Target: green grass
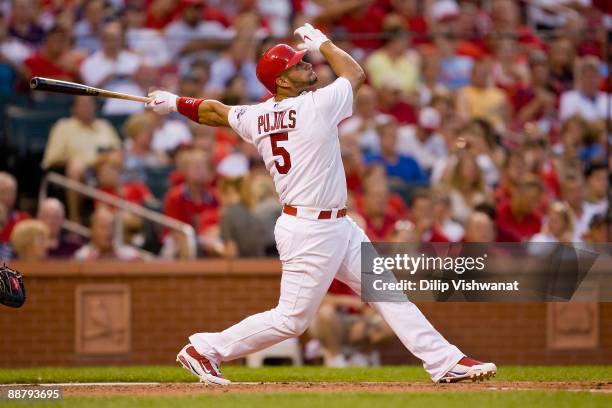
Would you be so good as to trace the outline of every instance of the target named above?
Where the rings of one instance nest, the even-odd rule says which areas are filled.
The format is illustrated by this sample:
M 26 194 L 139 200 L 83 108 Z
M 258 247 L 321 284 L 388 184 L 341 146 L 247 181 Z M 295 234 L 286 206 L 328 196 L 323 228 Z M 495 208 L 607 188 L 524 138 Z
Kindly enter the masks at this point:
M 150 407 L 166 407 L 171 406 L 184 408 L 195 407 L 213 407 L 217 408 L 230 407 L 266 408 L 275 407 L 298 407 L 312 408 L 333 406 L 334 408 L 345 407 L 355 408 L 390 407 L 425 407 L 429 408 L 468 407 L 527 407 L 531 408 L 548 407 L 562 408 L 589 407 L 609 407 L 612 401 L 611 395 L 582 392 L 556 391 L 551 392 L 535 391 L 487 392 L 476 393 L 421 393 L 399 394 L 366 393 L 346 394 L 317 394 L 291 393 L 269 394 L 230 394 L 215 396 L 153 397 L 94 397 L 66 398 L 62 403 L 44 403 L 38 402 L 32 405 L 38 407 L 83 407 L 92 408 L 111 407 L 115 408 Z M 2 402 L 0 407 L 24 407 L 23 402 L 7 403 Z
M 237 382 L 324 382 L 333 381 L 338 382 L 391 381 L 429 381 L 427 374 L 418 366 L 388 366 L 382 367 L 335 369 L 309 366 L 303 367 L 267 367 L 255 369 L 234 365 L 229 365 L 223 368 L 226 377 Z M 15 383 L 55 383 L 78 382 L 194 382 L 196 378 L 180 367 L 164 366 L 140 366 L 138 367 L 104 367 L 56 368 L 0 369 L 0 384 Z M 548 366 L 544 367 L 534 366 L 500 366 L 496 380 L 517 381 L 612 381 L 612 366 Z

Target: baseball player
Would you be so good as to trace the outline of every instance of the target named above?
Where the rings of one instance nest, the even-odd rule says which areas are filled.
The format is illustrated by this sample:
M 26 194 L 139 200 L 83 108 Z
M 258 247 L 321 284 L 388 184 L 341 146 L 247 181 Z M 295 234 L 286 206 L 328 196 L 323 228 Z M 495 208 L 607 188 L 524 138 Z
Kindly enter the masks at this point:
M 230 127 L 246 141 L 255 145 L 272 177 L 283 207 L 283 214 L 278 218 L 275 228 L 275 239 L 282 263 L 282 273 L 279 303 L 272 309 L 249 317 L 221 332 L 215 333 L 196 333 L 189 337 L 189 343 L 177 354 L 177 360 L 204 383 L 225 385 L 231 382 L 221 374 L 219 363 L 240 358 L 291 337 L 299 336 L 309 327 L 334 277 L 347 284 L 357 294 L 361 293 L 361 272 L 360 253 L 361 243 L 369 241 L 367 236 L 346 214 L 347 189 L 338 136 L 338 123 L 351 115 L 354 97 L 365 79 L 364 71 L 351 56 L 336 46 L 319 30 L 306 23 L 294 32 L 303 39 L 298 52 L 286 44 L 279 44 L 266 51 L 257 63 L 257 77 L 274 96 L 262 103 L 248 106 L 227 106 L 217 101 L 180 97 L 165 91 L 152 91 L 147 107 L 162 115 L 176 111 L 203 125 Z M 409 351 L 418 357 L 434 382 L 453 382 L 469 378 L 482 380 L 496 374 L 496 366 L 492 363 L 484 363 L 468 358 L 455 346 L 449 343 L 428 321 L 412 302 L 377 302 L 372 305 L 383 317 Z M 338 77 L 332 84 L 314 91 L 309 91 L 318 79 L 310 64 L 301 59 L 307 51 L 320 51 Z

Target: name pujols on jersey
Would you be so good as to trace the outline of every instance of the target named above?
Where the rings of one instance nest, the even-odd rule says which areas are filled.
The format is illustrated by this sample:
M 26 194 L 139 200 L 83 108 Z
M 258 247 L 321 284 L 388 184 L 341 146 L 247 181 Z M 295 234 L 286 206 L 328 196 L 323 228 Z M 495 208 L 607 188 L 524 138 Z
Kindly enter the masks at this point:
M 259 135 L 271 132 L 281 130 L 294 129 L 296 126 L 296 111 L 292 109 L 292 110 L 277 112 L 272 112 L 264 114 L 258 116 L 258 131 Z

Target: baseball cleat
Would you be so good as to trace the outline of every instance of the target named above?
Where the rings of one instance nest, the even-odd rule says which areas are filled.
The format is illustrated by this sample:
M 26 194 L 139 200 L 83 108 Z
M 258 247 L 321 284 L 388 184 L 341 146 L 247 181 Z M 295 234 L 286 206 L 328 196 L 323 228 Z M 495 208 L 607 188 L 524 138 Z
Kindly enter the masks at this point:
M 457 382 L 469 379 L 473 381 L 483 381 L 495 376 L 497 369 L 494 363 L 484 363 L 464 356 L 458 363 L 441 378 L 438 382 L 445 383 Z
M 214 385 L 228 385 L 232 383 L 222 375 L 218 365 L 206 356 L 199 354 L 191 344 L 186 344 L 177 355 L 176 361 L 180 363 L 183 367 L 198 377 L 203 383 Z

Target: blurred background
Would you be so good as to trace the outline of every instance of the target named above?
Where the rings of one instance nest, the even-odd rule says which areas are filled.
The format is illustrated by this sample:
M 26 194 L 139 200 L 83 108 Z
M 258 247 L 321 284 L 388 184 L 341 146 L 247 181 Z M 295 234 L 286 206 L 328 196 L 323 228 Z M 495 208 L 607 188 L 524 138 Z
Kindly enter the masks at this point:
M 272 230 L 281 210 L 272 182 L 256 150 L 228 129 L 196 125 L 181 115 L 156 116 L 134 102 L 28 92 L 31 76 L 45 76 L 138 95 L 160 88 L 185 96 L 216 99 L 231 105 L 256 103 L 270 97 L 254 75 L 258 55 L 280 40 L 296 46 L 293 30 L 306 22 L 314 24 L 361 63 L 369 78 L 356 97 L 354 115 L 340 124 L 340 141 L 349 190 L 348 213 L 374 241 L 421 242 L 609 242 L 611 238 L 609 197 L 611 116 L 612 2 L 601 0 L 235 0 L 0 0 L 0 259 L 29 262 L 49 259 L 104 260 L 229 260 L 278 256 Z M 320 55 L 310 54 L 305 57 L 314 64 L 321 88 L 335 79 Z M 373 316 L 355 333 L 387 333 Z M 347 296 L 346 288 L 334 282 L 330 295 Z M 313 332 L 327 348 L 335 348 L 316 327 Z M 336 307 L 322 311 L 323 327 Z M 86 273 L 73 265 L 68 273 Z M 341 306 L 357 308 L 351 300 Z M 326 357 L 333 365 L 334 351 Z M 84 269 L 96 270 L 95 262 Z

